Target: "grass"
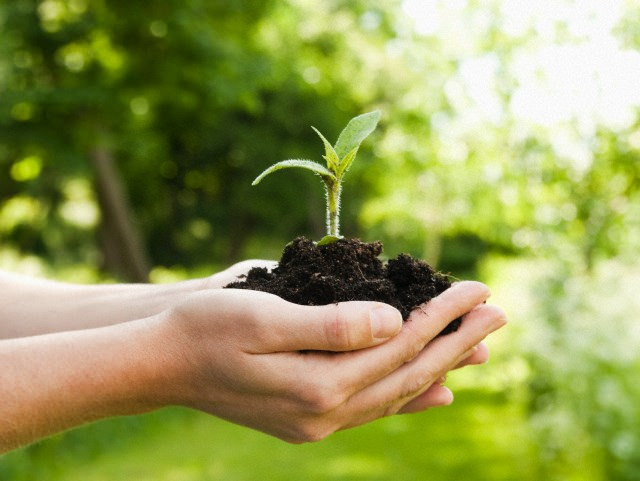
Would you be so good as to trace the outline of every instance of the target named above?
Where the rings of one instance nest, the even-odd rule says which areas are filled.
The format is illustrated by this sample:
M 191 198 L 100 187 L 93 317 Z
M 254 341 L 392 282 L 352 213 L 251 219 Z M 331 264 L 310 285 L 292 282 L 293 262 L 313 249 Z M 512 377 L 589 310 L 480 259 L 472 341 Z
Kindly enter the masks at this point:
M 526 421 L 520 408 L 503 395 L 474 391 L 463 391 L 451 407 L 437 409 L 416 415 L 391 417 L 359 428 L 337 433 L 322 442 L 303 445 L 289 445 L 269 436 L 199 413 L 177 408 L 168 409 L 137 417 L 108 420 L 84 427 L 0 457 L 0 479 L 8 481 L 36 480 L 41 481 L 100 481 L 125 479 L 135 481 L 202 481 L 220 479 L 227 481 L 304 479 L 309 480 L 437 480 L 468 479 L 494 481 L 518 479 L 522 481 L 535 479 L 534 451 L 528 437 Z

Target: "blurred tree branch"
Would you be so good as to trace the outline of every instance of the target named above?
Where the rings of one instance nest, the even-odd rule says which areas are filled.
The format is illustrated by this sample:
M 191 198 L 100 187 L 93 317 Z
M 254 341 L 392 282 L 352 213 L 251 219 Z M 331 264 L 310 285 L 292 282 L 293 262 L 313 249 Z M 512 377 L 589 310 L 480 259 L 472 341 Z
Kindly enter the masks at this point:
M 111 151 L 106 146 L 96 146 L 91 153 L 91 161 L 95 171 L 95 181 L 99 204 L 102 215 L 101 222 L 101 234 L 103 257 L 103 261 L 107 270 L 117 273 L 127 281 L 140 282 L 147 282 L 149 274 L 149 263 L 140 230 L 133 219 L 131 208 Z

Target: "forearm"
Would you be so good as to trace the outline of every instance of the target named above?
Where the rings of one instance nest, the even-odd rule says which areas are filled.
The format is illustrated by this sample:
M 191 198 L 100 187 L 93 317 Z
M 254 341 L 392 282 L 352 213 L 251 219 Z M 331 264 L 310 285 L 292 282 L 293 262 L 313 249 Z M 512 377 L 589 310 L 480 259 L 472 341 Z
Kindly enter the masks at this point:
M 235 280 L 254 266 L 274 268 L 275 262 L 254 259 L 238 263 L 227 269 L 206 278 L 183 281 L 171 284 L 125 284 L 79 285 L 36 279 L 0 271 L 0 339 L 21 337 L 56 332 L 92 328 L 111 325 L 142 318 L 154 315 L 180 303 L 189 295 L 199 290 L 218 289 Z
M 0 338 L 14 338 L 48 333 L 106 326 L 143 318 L 156 314 L 183 300 L 189 294 L 205 287 L 205 281 L 201 279 L 161 285 L 142 284 L 80 285 L 41 280 L 0 272 L 0 309 L 2 316 L 0 323 Z
M 0 341 L 0 453 L 68 428 L 109 416 L 136 414 L 162 406 L 164 396 L 169 396 L 173 385 L 170 375 L 176 364 L 167 343 L 161 316 L 102 328 L 52 334 Z

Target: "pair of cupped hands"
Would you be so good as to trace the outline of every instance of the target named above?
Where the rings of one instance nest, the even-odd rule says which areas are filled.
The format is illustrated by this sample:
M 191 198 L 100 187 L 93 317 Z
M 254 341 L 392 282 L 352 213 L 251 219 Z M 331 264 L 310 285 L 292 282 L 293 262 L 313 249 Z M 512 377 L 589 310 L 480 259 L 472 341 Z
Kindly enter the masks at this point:
M 491 292 L 484 284 L 472 281 L 458 282 L 434 299 L 414 310 L 405 323 L 395 308 L 379 302 L 352 301 L 322 306 L 303 306 L 290 303 L 274 295 L 261 292 L 221 288 L 254 265 L 273 267 L 273 262 L 255 260 L 242 262 L 205 280 L 205 288 L 191 295 L 181 304 L 164 312 L 173 347 L 168 353 L 174 366 L 182 366 L 185 373 L 178 392 L 166 393 L 172 401 L 208 412 L 217 416 L 270 434 L 290 442 L 317 441 L 336 431 L 360 425 L 384 416 L 417 412 L 451 403 L 454 395 L 443 384 L 448 371 L 465 366 L 484 363 L 489 357 L 483 339 L 506 323 L 505 313 L 499 307 L 485 303 Z M 438 337 L 438 332 L 461 315 L 463 323 L 456 332 Z

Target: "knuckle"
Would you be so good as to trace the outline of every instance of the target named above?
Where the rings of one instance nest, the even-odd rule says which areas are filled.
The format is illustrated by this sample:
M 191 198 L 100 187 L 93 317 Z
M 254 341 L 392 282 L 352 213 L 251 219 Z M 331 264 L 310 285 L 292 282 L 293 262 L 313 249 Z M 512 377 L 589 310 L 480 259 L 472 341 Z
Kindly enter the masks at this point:
M 242 328 L 247 332 L 251 332 L 252 336 L 246 336 L 245 340 L 256 344 L 265 339 L 269 339 L 274 333 L 273 329 L 269 329 L 269 326 L 265 325 L 264 318 L 264 313 L 258 305 L 248 305 L 243 308 L 242 315 L 239 320 L 242 324 Z
M 441 294 L 431 299 L 427 302 L 421 305 L 419 311 L 420 316 L 429 317 L 431 313 L 440 311 L 447 306 L 447 301 L 444 297 L 442 292 Z
M 326 438 L 335 431 L 316 421 L 307 421 L 299 426 L 295 434 L 294 435 L 293 442 L 297 444 L 317 442 Z
M 403 351 L 402 356 L 405 360 L 405 362 L 409 362 L 419 355 L 419 353 L 424 349 L 425 343 L 421 338 L 418 332 L 414 329 L 412 324 L 407 324 L 405 328 L 406 330 L 408 339 L 406 349 Z
M 332 389 L 323 389 L 318 386 L 313 386 L 305 390 L 302 399 L 305 411 L 311 414 L 318 415 L 326 414 L 332 411 L 342 404 L 343 400 L 343 396 Z
M 429 369 L 424 369 L 415 373 L 411 373 L 404 381 L 399 397 L 403 399 L 414 395 L 432 383 L 438 376 Z
M 461 355 L 466 352 L 467 352 L 473 348 L 477 345 L 479 341 L 477 338 L 473 337 L 464 337 L 461 342 L 461 346 L 460 353 Z
M 391 403 L 390 405 L 386 406 L 383 412 L 383 417 L 389 417 L 395 415 L 399 412 L 403 405 L 402 403 L 397 402 L 395 403 Z
M 330 309 L 330 313 L 325 324 L 325 334 L 328 345 L 337 350 L 348 350 L 353 347 L 353 342 L 351 338 L 350 327 L 346 317 L 342 315 L 341 309 L 339 304 L 334 304 Z
M 400 366 L 412 362 L 422 351 L 424 347 L 421 342 L 412 340 L 410 340 L 404 344 L 402 350 L 398 350 L 391 353 L 388 360 L 390 365 Z
M 422 343 L 418 340 L 412 340 L 409 344 L 407 349 L 404 355 L 405 359 L 405 363 L 411 362 L 413 360 L 418 356 L 424 347 Z

